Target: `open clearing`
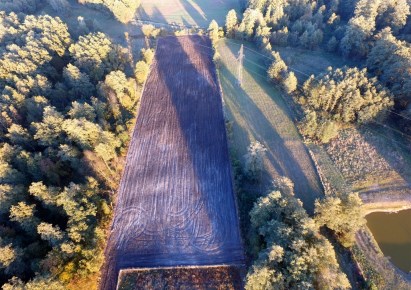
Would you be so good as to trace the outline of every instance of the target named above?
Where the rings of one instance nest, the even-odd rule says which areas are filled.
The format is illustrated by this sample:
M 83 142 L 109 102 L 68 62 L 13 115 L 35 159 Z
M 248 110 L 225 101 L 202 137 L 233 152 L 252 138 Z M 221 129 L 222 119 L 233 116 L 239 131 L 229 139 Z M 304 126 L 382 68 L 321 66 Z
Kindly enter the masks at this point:
M 302 83 L 312 74 L 317 75 L 325 72 L 329 66 L 334 68 L 346 66 L 356 66 L 351 61 L 343 58 L 335 54 L 327 52 L 323 50 L 318 50 L 314 51 L 300 48 L 291 47 L 273 46 L 273 50 L 278 51 L 283 59 L 289 67 L 295 74 L 299 81 Z
M 154 61 L 143 91 L 141 105 L 129 150 L 125 169 L 120 186 L 112 229 L 106 252 L 106 267 L 104 268 L 101 289 L 114 290 L 119 270 L 124 268 L 155 267 L 187 265 L 241 264 L 243 260 L 243 251 L 240 236 L 231 176 L 221 98 L 213 62 L 209 53 L 211 45 L 210 40 L 200 36 L 188 36 L 184 37 L 166 37 L 159 40 Z
M 264 160 L 265 173 L 262 177 L 261 187 L 257 189 L 261 194 L 270 188 L 272 180 L 281 176 L 286 176 L 294 182 L 296 195 L 303 203 L 308 212 L 313 213 L 315 199 L 323 194 L 322 187 L 314 165 L 293 121 L 291 113 L 283 99 L 281 93 L 274 85 L 267 82 L 265 69 L 261 66 L 264 60 L 260 55 L 245 48 L 244 76 L 242 89 L 237 85 L 237 63 L 236 58 L 239 46 L 231 40 L 223 40 L 219 42 L 218 48 L 222 61 L 219 71 L 219 75 L 224 96 L 224 100 L 228 117 L 233 123 L 232 140 L 239 156 L 245 155 L 250 142 L 256 140 L 262 143 L 267 149 Z M 251 45 L 245 44 L 254 49 Z
M 239 13 L 240 11 L 240 0 L 159 0 L 155 1 L 151 0 L 142 0 L 138 12 L 138 18 L 144 20 L 149 20 L 154 22 L 169 23 L 169 24 L 174 23 L 181 25 L 197 26 L 202 27 L 208 27 L 209 24 L 214 18 L 220 26 L 223 26 L 225 22 L 225 18 L 229 10 L 234 9 Z

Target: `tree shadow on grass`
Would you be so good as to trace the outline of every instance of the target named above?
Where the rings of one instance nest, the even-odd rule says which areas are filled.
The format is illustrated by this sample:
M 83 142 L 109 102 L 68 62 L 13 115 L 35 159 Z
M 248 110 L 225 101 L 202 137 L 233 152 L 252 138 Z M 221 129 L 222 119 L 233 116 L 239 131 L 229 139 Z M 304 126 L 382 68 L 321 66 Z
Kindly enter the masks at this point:
M 237 107 L 247 110 L 243 116 L 250 128 L 252 134 L 269 149 L 266 154 L 270 164 L 275 171 L 277 176 L 287 176 L 295 183 L 295 194 L 303 203 L 306 210 L 311 214 L 313 214 L 315 199 L 321 197 L 323 193 L 322 186 L 312 161 L 305 146 L 299 136 L 291 117 L 287 121 L 285 118 L 283 122 L 290 122 L 294 133 L 289 135 L 289 138 L 283 135 L 288 132 L 279 133 L 276 128 L 283 124 L 273 124 L 266 117 L 254 100 L 244 89 L 238 87 L 237 96 L 233 101 Z M 265 80 L 254 72 L 265 76 L 265 71 L 260 68 L 258 72 L 256 67 L 251 71 L 249 65 L 245 63 L 244 69 L 251 77 L 270 98 L 280 114 L 291 116 L 291 113 L 284 102 L 278 94 L 276 99 L 273 96 L 273 91 L 268 83 L 264 84 Z M 229 82 L 236 83 L 237 78 L 227 70 L 227 78 Z M 289 146 L 295 145 L 300 157 L 302 157 L 306 160 L 297 160 L 295 154 Z M 234 56 L 237 54 L 237 46 L 228 46 Z M 268 172 L 264 177 L 269 182 L 272 177 Z M 300 162 L 305 162 L 304 170 Z M 246 79 L 243 86 L 247 87 Z M 307 177 L 311 175 L 311 180 Z
M 182 0 L 181 2 L 184 8 L 194 23 L 193 24 L 201 27 L 205 27 L 208 19 L 207 19 L 205 15 L 201 14 L 191 3 L 191 2 L 186 0 Z M 184 18 L 182 19 L 186 21 L 187 22 L 189 22 L 190 21 Z M 204 13 L 202 9 L 200 8 L 202 11 Z
M 154 23 L 158 25 L 167 27 L 167 24 L 171 24 L 175 23 L 179 26 L 183 25 L 188 28 L 196 27 L 206 23 L 206 17 L 199 12 L 192 4 L 185 0 L 180 2 L 186 13 L 179 14 L 173 15 L 164 15 L 161 10 L 157 6 L 153 6 L 151 15 L 147 13 L 142 4 L 138 9 L 136 16 L 139 18 L 137 19 Z M 196 19 L 203 20 L 205 21 L 199 21 Z

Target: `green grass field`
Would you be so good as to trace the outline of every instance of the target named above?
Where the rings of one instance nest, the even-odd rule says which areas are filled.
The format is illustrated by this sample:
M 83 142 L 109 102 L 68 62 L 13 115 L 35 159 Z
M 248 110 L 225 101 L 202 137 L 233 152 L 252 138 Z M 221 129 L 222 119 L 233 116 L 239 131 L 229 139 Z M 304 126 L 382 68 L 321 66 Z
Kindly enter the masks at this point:
M 223 92 L 226 112 L 229 120 L 233 122 L 232 135 L 232 142 L 239 156 L 244 155 L 250 142 L 257 140 L 263 144 L 267 149 L 264 160 L 265 173 L 262 178 L 262 183 L 259 189 L 260 193 L 268 190 L 273 179 L 282 176 L 289 177 L 294 183 L 297 197 L 301 199 L 309 211 L 313 210 L 314 200 L 322 195 L 322 187 L 313 163 L 293 121 L 291 113 L 283 99 L 282 93 L 272 84 L 267 82 L 265 70 L 262 66 L 264 60 L 262 56 L 249 50 L 245 49 L 244 75 L 242 88 L 237 83 L 237 65 L 236 58 L 239 46 L 230 40 L 221 40 L 218 46 L 218 51 L 221 56 L 222 62 L 219 69 L 219 76 Z M 246 44 L 251 48 L 256 49 L 253 45 Z
M 209 24 L 214 18 L 220 26 L 223 26 L 225 22 L 225 17 L 229 10 L 236 9 L 238 13 L 240 10 L 240 0 L 159 0 L 155 1 L 151 0 L 142 0 L 141 5 L 138 11 L 138 17 L 143 20 L 150 20 L 156 22 L 176 23 L 180 25 L 196 25 L 200 27 L 208 27 Z

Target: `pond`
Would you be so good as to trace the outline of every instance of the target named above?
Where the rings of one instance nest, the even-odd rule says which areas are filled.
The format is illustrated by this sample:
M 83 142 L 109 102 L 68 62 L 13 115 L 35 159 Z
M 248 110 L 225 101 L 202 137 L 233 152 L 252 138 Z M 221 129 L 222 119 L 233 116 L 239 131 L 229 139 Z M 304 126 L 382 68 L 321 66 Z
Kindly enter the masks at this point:
M 411 272 L 411 210 L 404 210 L 397 213 L 390 213 L 380 212 L 372 213 L 366 216 L 367 225 L 373 234 L 381 249 L 385 256 L 390 257 L 392 262 L 399 268 L 405 272 Z

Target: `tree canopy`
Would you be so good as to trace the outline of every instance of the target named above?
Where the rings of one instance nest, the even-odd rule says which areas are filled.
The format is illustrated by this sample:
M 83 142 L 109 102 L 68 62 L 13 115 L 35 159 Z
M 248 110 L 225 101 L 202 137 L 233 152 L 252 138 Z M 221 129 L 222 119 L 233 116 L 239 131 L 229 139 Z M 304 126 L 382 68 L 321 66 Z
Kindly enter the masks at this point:
M 348 289 L 350 285 L 345 275 L 340 271 L 333 247 L 327 239 L 320 235 L 318 227 L 313 219 L 309 217 L 302 207 L 302 203 L 293 196 L 293 188 L 291 183 L 287 181 L 289 187 L 273 191 L 258 199 L 250 213 L 253 232 L 255 236 L 255 247 L 261 249 L 247 276 L 245 288 L 250 290 L 265 289 Z
M 301 127 L 304 134 L 309 137 L 324 142 L 328 142 L 335 134 L 338 129 L 338 124 L 350 124 L 370 122 L 385 110 L 390 108 L 393 104 L 393 98 L 390 92 L 379 83 L 376 78 L 369 78 L 366 69 L 360 70 L 356 68 L 351 68 L 345 67 L 341 69 L 334 69 L 330 68 L 327 73 L 315 78 L 312 75 L 305 83 L 303 89 L 303 96 L 301 96 L 300 101 L 305 111 L 305 118 Z
M 0 109 L 0 282 L 4 289 L 65 289 L 70 281 L 81 279 L 98 271 L 103 260 L 103 250 L 105 239 L 104 229 L 109 219 L 111 198 L 109 194 L 119 177 L 118 159 L 127 146 L 137 103 L 137 84 L 133 76 L 129 77 L 122 71 L 125 61 L 124 49 L 114 43 L 103 33 L 90 33 L 73 42 L 66 25 L 58 18 L 47 16 L 29 16 L 0 12 Z

